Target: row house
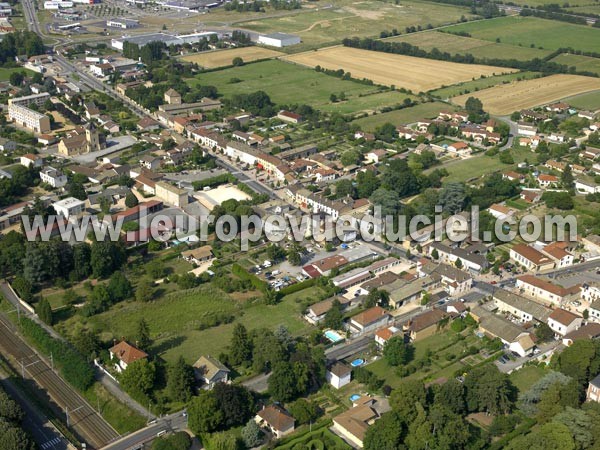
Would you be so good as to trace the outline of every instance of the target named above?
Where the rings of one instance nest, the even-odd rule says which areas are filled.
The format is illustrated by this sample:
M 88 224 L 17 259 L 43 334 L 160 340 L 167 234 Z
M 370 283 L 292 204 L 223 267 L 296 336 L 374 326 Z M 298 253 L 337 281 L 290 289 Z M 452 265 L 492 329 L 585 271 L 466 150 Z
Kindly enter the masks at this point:
M 556 285 L 549 281 L 532 275 L 527 274 L 517 278 L 516 287 L 522 294 L 536 299 L 541 301 L 559 306 L 564 304 L 576 298 L 581 295 L 581 290 L 579 285 L 568 288 Z
M 495 289 L 493 296 L 494 304 L 500 312 L 508 313 L 522 322 L 528 322 L 537 321 L 542 323 L 546 322 L 552 311 L 551 309 L 524 297 L 503 289 Z
M 554 260 L 548 256 L 544 254 L 532 247 L 525 244 L 517 244 L 511 248 L 509 254 L 511 260 L 531 271 L 541 271 L 551 269 L 554 267 Z

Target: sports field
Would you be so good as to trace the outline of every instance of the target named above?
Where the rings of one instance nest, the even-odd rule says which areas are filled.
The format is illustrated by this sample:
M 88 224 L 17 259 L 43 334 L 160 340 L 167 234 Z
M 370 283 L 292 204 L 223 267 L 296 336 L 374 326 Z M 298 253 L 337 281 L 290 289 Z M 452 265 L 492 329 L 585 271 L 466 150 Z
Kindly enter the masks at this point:
M 550 61 L 571 67 L 572 66 L 576 67 L 576 71 L 585 71 L 600 74 L 600 58 L 595 58 L 586 56 L 570 54 L 561 54 Z
M 345 80 L 314 71 L 315 70 L 278 60 L 271 60 L 238 67 L 234 67 L 202 74 L 186 81 L 191 84 L 200 84 L 216 86 L 219 92 L 227 97 L 237 94 L 250 93 L 260 90 L 265 91 L 275 103 L 282 104 L 304 103 L 323 110 L 349 113 L 365 110 L 375 110 L 384 106 L 390 106 L 402 103 L 408 95 L 397 92 L 388 92 L 380 93 L 379 88 Z M 346 99 L 342 102 L 333 102 L 329 99 L 332 93 L 338 96 L 343 92 Z
M 411 123 L 423 118 L 430 119 L 438 116 L 439 112 L 453 110 L 453 106 L 440 102 L 431 102 L 416 105 L 412 107 L 402 109 L 380 114 L 370 116 L 355 120 L 353 123 L 359 125 L 361 129 L 370 132 L 375 131 L 376 128 L 388 122 L 398 126 L 399 125 Z
M 261 47 L 254 46 L 223 50 L 212 51 L 199 53 L 185 56 L 180 59 L 194 63 L 204 68 L 212 69 L 231 65 L 234 58 L 239 57 L 245 62 L 250 62 L 264 59 L 278 57 L 283 53 Z
M 471 96 L 477 97 L 482 101 L 484 109 L 493 114 L 509 114 L 520 109 L 529 108 L 555 101 L 578 94 L 600 89 L 600 79 L 598 78 L 559 74 L 537 79 L 521 81 L 494 87 L 473 93 L 467 94 L 453 98 L 452 101 L 460 105 L 464 105 L 467 99 Z
M 261 33 L 284 32 L 299 35 L 304 43 L 284 50 L 294 52 L 337 43 L 343 38 L 353 36 L 365 37 L 377 35 L 382 30 L 403 29 L 408 26 L 421 26 L 425 29 L 428 24 L 435 26 L 457 22 L 463 15 L 468 18 L 473 18 L 468 8 L 408 0 L 404 0 L 398 4 L 373 0 L 337 0 L 326 3 L 332 7 L 324 8 L 325 5 L 316 4 L 311 11 L 307 9 L 297 14 L 235 22 L 236 26 L 242 28 Z
M 288 56 L 287 60 L 311 67 L 319 66 L 335 70 L 341 68 L 350 73 L 355 78 L 366 78 L 383 85 L 393 85 L 411 90 L 416 93 L 428 91 L 446 85 L 450 85 L 479 77 L 516 71 L 512 69 L 481 65 L 471 65 L 440 61 L 338 46 L 315 51 Z
M 460 24 L 445 29 L 450 32 L 468 32 L 473 38 L 496 42 L 497 38 L 502 43 L 525 47 L 535 47 L 553 50 L 560 48 L 570 47 L 577 50 L 600 52 L 600 29 L 582 25 L 578 25 L 557 21 L 528 17 L 510 16 L 496 19 Z
M 390 38 L 384 40 L 387 42 L 405 42 L 418 47 L 424 50 L 430 51 L 435 48 L 442 52 L 447 52 L 451 54 L 471 54 L 477 58 L 497 58 L 506 59 L 529 60 L 536 58 L 542 58 L 549 54 L 550 50 L 540 50 L 536 48 L 528 48 L 512 45 L 492 42 L 435 31 L 429 31 L 397 36 Z

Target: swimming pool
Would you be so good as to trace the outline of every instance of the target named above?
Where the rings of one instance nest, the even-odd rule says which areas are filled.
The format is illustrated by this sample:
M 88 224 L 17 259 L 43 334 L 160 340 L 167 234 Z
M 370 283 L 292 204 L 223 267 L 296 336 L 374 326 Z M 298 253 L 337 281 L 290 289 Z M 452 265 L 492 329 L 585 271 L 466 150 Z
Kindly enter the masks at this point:
M 324 335 L 327 339 L 333 343 L 336 343 L 343 340 L 344 338 L 339 334 L 333 330 L 325 330 Z
M 352 394 L 354 395 L 351 395 L 349 399 L 350 399 L 350 401 L 354 402 L 361 398 L 361 395 L 357 394 Z
M 350 363 L 352 367 L 358 367 L 364 364 L 365 362 L 365 360 L 361 358 L 359 358 L 354 360 Z

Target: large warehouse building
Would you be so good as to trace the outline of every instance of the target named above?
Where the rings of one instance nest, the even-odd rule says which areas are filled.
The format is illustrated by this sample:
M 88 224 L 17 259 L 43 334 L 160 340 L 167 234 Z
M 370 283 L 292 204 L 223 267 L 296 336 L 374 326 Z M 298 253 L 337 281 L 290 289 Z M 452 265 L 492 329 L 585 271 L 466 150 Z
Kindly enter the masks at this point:
M 275 33 L 264 35 L 260 35 L 257 42 L 264 45 L 275 47 L 285 47 L 301 43 L 301 39 L 299 36 L 283 33 Z

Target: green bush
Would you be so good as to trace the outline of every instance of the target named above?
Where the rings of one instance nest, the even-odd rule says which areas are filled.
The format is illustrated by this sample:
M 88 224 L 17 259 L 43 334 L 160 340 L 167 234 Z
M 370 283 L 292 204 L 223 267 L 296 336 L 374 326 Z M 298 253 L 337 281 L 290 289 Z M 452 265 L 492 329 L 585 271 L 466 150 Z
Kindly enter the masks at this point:
M 42 327 L 30 319 L 21 318 L 22 331 L 27 340 L 42 352 L 47 355 L 52 354 L 54 362 L 59 368 L 62 376 L 65 380 L 81 391 L 84 391 L 92 385 L 94 381 L 94 375 L 92 367 L 87 363 L 84 357 L 66 343 L 55 339 L 48 334 Z

